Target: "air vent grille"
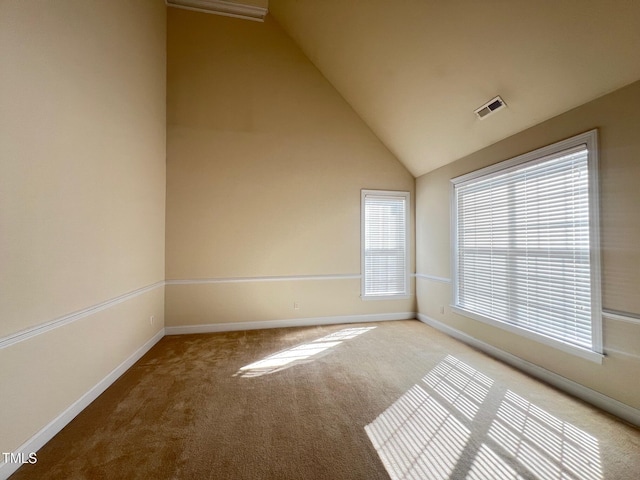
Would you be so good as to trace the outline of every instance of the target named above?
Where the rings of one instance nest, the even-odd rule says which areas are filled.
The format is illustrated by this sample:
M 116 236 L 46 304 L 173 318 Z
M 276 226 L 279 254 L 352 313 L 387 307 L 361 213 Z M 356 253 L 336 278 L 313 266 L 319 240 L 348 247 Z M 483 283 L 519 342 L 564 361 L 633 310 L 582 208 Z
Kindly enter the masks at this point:
M 497 96 L 486 103 L 482 106 L 475 110 L 475 114 L 481 119 L 485 118 L 496 111 L 506 107 L 506 104 L 503 99 L 499 96 Z

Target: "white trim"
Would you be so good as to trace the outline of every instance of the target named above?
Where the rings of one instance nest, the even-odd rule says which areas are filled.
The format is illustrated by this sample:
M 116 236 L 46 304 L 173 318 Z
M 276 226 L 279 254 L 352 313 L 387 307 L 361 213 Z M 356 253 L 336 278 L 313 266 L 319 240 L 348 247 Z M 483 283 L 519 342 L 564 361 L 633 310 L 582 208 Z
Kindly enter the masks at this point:
M 601 364 L 604 357 L 602 353 L 596 352 L 557 340 L 518 326 L 504 322 L 495 320 L 489 317 L 465 310 L 454 305 L 450 305 L 451 311 L 458 314 L 510 332 L 540 343 L 547 345 L 565 352 L 599 364 Z
M 548 370 L 498 348 L 483 342 L 456 329 L 422 314 L 418 313 L 417 318 L 424 323 L 433 327 L 452 337 L 480 350 L 487 354 L 519 369 L 572 395 L 637 426 L 640 426 L 640 410 L 630 406 Z
M 457 197 L 454 184 L 451 180 L 450 185 L 450 220 L 449 224 L 450 234 L 450 276 L 452 283 L 452 302 L 455 306 L 459 303 L 458 286 L 458 268 L 459 264 L 457 252 L 458 252 L 457 216 L 458 206 Z
M 600 223 L 599 166 L 598 131 L 595 129 L 564 141 L 564 142 L 573 142 L 577 137 L 587 144 L 588 158 L 589 186 L 588 190 L 589 204 L 589 230 L 591 277 L 592 341 L 592 347 L 595 352 L 604 353 L 603 346 L 602 297 L 601 258 Z
M 243 322 L 194 325 L 165 327 L 165 335 L 172 335 L 224 332 L 232 331 L 253 330 L 276 328 L 299 327 L 326 325 L 385 321 L 405 320 L 416 319 L 416 312 L 402 312 L 400 313 L 376 314 L 348 315 L 344 316 L 316 317 Z
M 455 185 L 459 185 L 478 178 L 498 172 L 506 172 L 517 167 L 521 164 L 528 162 L 540 163 L 546 161 L 548 156 L 552 156 L 558 153 L 575 147 L 581 144 L 586 144 L 588 149 L 597 148 L 597 128 L 540 148 L 520 155 L 459 176 L 451 179 L 451 183 Z
M 22 453 L 26 455 L 32 452 L 36 452 L 49 441 L 110 386 L 156 344 L 165 334 L 164 329 L 161 329 L 150 339 L 94 386 L 44 427 L 19 447 L 12 453 L 17 454 Z M 0 460 L 0 478 L 5 479 L 15 472 L 22 465 L 18 463 L 6 463 Z
M 374 295 L 362 296 L 360 297 L 362 301 L 375 301 L 382 300 L 386 301 L 395 300 L 404 300 L 412 298 L 415 295 L 411 293 L 404 295 L 380 295 L 376 296 Z
M 443 283 L 450 283 L 453 281 L 449 278 L 436 276 L 434 275 L 420 273 L 416 273 L 415 276 L 417 278 L 427 279 L 430 280 Z
M 609 319 L 621 321 L 630 323 L 640 325 L 640 315 L 634 314 L 628 312 L 624 312 L 602 309 L 602 316 Z
M 165 0 L 165 4 L 170 7 L 210 14 L 214 14 L 229 17 L 255 21 L 263 22 L 268 12 L 268 8 L 242 4 L 220 0 Z
M 206 278 L 200 279 L 174 279 L 165 281 L 165 285 L 183 285 L 206 284 L 229 283 L 267 282 L 290 281 L 326 280 L 361 279 L 361 274 L 330 274 L 326 275 L 308 275 L 286 276 L 273 276 L 251 277 Z
M 298 281 L 329 280 L 338 280 L 361 279 L 361 274 L 329 274 L 323 275 L 273 276 L 190 279 L 163 280 L 132 291 L 97 304 L 38 325 L 33 326 L 18 332 L 10 334 L 0 338 L 0 350 L 11 346 L 28 339 L 90 316 L 160 287 L 167 285 L 186 285 L 259 282 Z
M 6 348 L 20 342 L 87 317 L 148 292 L 165 285 L 165 281 L 161 281 L 135 290 L 103 302 L 49 321 L 0 338 L 0 349 Z

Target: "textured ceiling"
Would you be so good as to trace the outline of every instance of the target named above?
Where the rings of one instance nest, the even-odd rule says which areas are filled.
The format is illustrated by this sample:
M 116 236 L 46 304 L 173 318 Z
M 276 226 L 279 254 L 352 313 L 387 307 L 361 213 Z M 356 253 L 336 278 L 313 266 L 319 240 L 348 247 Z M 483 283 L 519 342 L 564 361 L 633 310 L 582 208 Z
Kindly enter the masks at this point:
M 640 79 L 640 0 L 488 0 L 484 1 L 470 0 L 269 0 L 269 11 L 318 68 L 384 143 L 414 175 L 418 176 L 609 92 Z M 474 109 L 500 94 L 509 106 L 481 121 L 474 116 Z

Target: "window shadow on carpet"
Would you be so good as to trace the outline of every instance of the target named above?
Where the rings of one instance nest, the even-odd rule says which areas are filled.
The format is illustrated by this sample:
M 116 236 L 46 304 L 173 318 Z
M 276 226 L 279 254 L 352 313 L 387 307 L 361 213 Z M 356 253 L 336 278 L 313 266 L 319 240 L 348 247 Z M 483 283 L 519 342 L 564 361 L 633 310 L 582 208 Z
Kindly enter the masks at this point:
M 598 441 L 595 437 L 567 422 L 553 416 L 521 396 L 496 384 L 492 379 L 449 354 L 422 379 L 364 429 L 392 480 L 470 479 L 475 480 L 540 479 L 544 480 L 569 479 L 603 480 Z

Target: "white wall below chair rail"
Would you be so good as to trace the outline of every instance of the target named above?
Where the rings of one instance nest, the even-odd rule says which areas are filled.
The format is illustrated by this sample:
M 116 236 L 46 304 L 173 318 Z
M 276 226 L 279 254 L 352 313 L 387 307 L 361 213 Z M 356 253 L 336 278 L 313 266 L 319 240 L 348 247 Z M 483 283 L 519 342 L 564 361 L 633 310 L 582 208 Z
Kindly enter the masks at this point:
M 146 353 L 165 335 L 164 329 L 159 331 L 150 339 L 130 356 L 93 387 L 28 440 L 17 449 L 13 454 L 24 454 L 24 458 L 28 458 L 29 453 L 37 451 L 49 441 L 110 386 Z M 16 471 L 22 465 L 19 463 L 7 463 L 0 460 L 0 479 L 6 479 Z
M 493 357 L 513 366 L 574 396 L 635 425 L 640 427 L 640 410 L 632 407 L 559 375 L 498 348 L 488 344 L 423 314 L 418 313 L 417 316 L 420 321 L 437 329 L 452 337 L 457 339 L 482 351 Z

